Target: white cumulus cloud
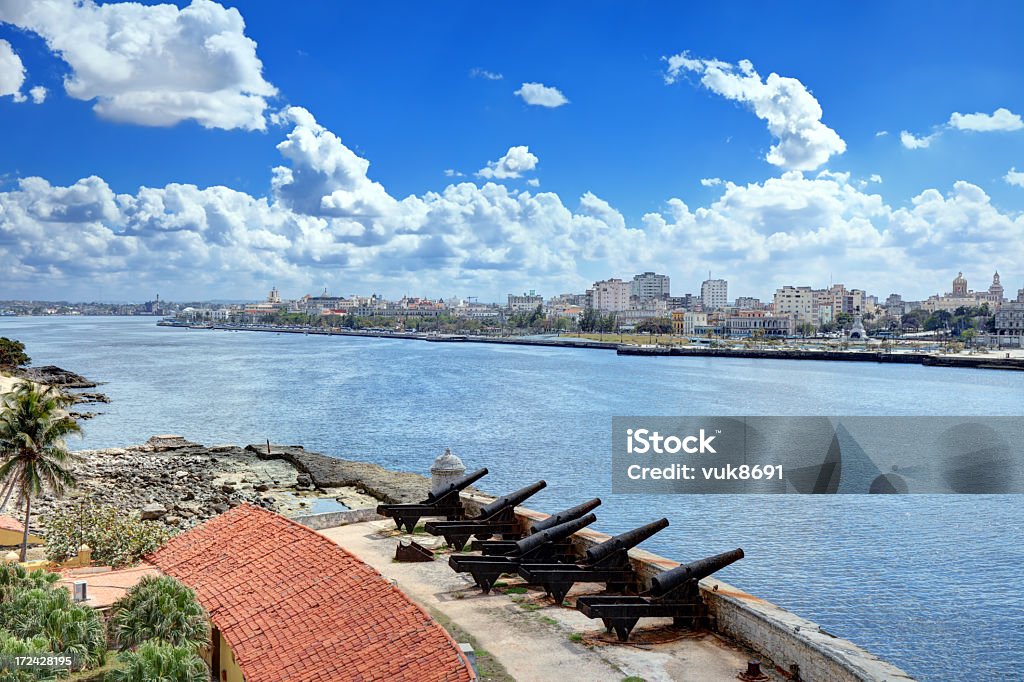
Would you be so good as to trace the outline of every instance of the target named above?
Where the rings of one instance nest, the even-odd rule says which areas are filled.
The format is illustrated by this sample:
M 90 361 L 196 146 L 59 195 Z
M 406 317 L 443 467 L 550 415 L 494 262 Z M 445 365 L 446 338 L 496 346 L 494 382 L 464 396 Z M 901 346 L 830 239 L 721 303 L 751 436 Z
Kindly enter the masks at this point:
M 488 179 L 513 179 L 521 177 L 523 173 L 534 170 L 539 161 L 538 157 L 530 152 L 528 146 L 514 146 L 509 148 L 505 155 L 495 161 L 488 162 L 486 167 L 475 173 L 480 177 Z
M 521 88 L 513 93 L 523 99 L 523 101 L 530 105 L 540 106 L 550 108 L 557 108 L 570 102 L 566 97 L 558 88 L 547 86 L 541 83 L 533 82 L 528 83 L 522 83 Z
M 772 73 L 763 81 L 749 60 L 742 60 L 736 65 L 715 59 L 697 59 L 684 52 L 664 59 L 669 64 L 665 76 L 666 83 L 674 83 L 686 73 L 693 73 L 700 76 L 700 83 L 714 93 L 749 106 L 758 118 L 766 121 L 769 131 L 777 141 L 771 148 L 765 159 L 772 164 L 789 170 L 814 170 L 826 163 L 831 156 L 841 154 L 846 150 L 846 144 L 838 134 L 822 122 L 822 109 L 818 101 L 799 80 Z
M 24 96 L 20 91 L 25 79 L 25 70 L 21 60 L 8 41 L 0 39 L 0 96 L 13 96 L 15 101 L 24 101 Z
M 998 108 L 991 115 L 983 113 L 965 114 L 954 112 L 949 121 L 949 125 L 953 128 L 961 130 L 981 132 L 1004 131 L 1013 131 L 1024 128 L 1024 122 L 1019 114 L 1015 114 L 1005 108 Z
M 903 146 L 908 149 L 921 149 L 929 147 L 933 140 L 938 137 L 939 133 L 934 133 L 927 136 L 917 136 L 905 130 L 900 132 L 900 141 Z
M 709 187 L 718 186 L 722 184 L 722 179 L 715 177 L 711 178 L 704 178 L 700 179 L 700 184 L 705 187 Z
M 181 10 L 173 4 L 148 5 L 132 2 L 116 2 L 99 5 L 91 0 L 7 0 L 0 4 L 0 20 L 38 34 L 72 69 L 64 84 L 67 94 L 79 100 L 95 101 L 94 110 L 108 120 L 155 126 L 167 126 L 191 119 L 208 128 L 264 130 L 267 99 L 278 91 L 262 77 L 262 64 L 256 54 L 256 43 L 245 35 L 245 24 L 239 11 L 208 0 L 195 0 Z
M 34 104 L 42 104 L 45 100 L 48 94 L 48 90 L 43 86 L 34 86 L 29 90 L 29 94 Z
M 469 74 L 471 78 L 480 78 L 493 81 L 500 80 L 504 78 L 503 74 L 480 68 L 474 68 L 470 70 Z
M 1013 166 L 1006 174 L 1003 179 L 1006 183 L 1024 188 L 1024 172 L 1018 171 Z
M 518 191 L 497 183 L 454 182 L 440 190 L 396 199 L 368 175 L 371 166 L 303 108 L 291 107 L 276 117 L 288 130 L 278 148 L 283 158 L 262 197 L 221 186 L 205 187 L 177 183 L 119 194 L 97 176 L 59 187 L 40 177 L 21 178 L 14 189 L 0 193 L 0 279 L 10 297 L 90 298 L 96 296 L 136 299 L 157 290 L 185 299 L 253 297 L 275 284 L 291 297 L 320 290 L 375 292 L 390 296 L 457 289 L 497 301 L 506 292 L 527 286 L 550 291 L 582 291 L 595 280 L 654 269 L 672 274 L 680 293 L 693 289 L 710 268 L 725 275 L 734 291 L 766 298 L 781 284 L 825 284 L 832 272 L 849 286 L 884 295 L 894 290 L 910 298 L 924 298 L 960 270 L 987 274 L 998 268 L 1008 280 L 1022 276 L 1024 215 L 998 210 L 980 187 L 960 181 L 948 192 L 926 189 L 905 206 L 895 207 L 851 181 L 849 173 L 821 172 L 812 176 L 796 171 L 745 186 L 724 180 L 712 201 L 692 208 L 679 198 L 668 199 L 662 212 L 649 213 L 633 226 L 617 208 L 590 191 L 571 203 L 552 192 Z

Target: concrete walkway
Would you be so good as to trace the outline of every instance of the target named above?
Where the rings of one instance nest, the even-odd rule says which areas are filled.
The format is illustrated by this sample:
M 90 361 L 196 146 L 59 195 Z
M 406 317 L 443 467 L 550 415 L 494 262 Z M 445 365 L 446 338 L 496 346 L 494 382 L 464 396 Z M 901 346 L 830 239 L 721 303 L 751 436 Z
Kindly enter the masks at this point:
M 542 590 L 530 588 L 523 594 L 509 594 L 500 589 L 483 596 L 467 575 L 457 574 L 447 566 L 447 554 L 438 557 L 433 563 L 398 563 L 393 561 L 398 538 L 409 539 L 409 535 L 398 535 L 391 520 L 360 523 L 320 531 L 391 580 L 412 599 L 431 612 L 439 612 L 476 639 L 477 645 L 490 653 L 517 680 L 533 682 L 583 680 L 618 682 L 633 675 L 647 681 L 735 682 L 737 673 L 746 669 L 747 653 L 711 633 L 694 634 L 665 628 L 668 619 L 642 620 L 629 643 L 623 644 L 606 634 L 600 621 L 591 621 L 574 609 L 554 605 Z M 598 585 L 580 585 L 569 595 L 570 602 L 576 594 L 599 591 Z M 416 541 L 428 546 L 437 546 L 438 539 L 417 534 Z M 502 579 L 510 589 L 520 585 L 520 579 L 506 576 Z

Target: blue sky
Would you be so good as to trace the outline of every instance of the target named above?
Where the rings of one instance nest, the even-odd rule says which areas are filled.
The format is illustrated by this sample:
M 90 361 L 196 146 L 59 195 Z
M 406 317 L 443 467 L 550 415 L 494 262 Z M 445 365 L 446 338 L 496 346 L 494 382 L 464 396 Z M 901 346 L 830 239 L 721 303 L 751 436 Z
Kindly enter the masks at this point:
M 708 268 L 731 281 L 731 294 L 767 297 L 781 283 L 824 285 L 831 278 L 882 296 L 896 290 L 913 299 L 944 289 L 959 269 L 980 289 L 998 267 L 1009 290 L 1024 286 L 1024 179 L 1010 169 L 1024 170 L 1024 73 L 1019 35 L 1024 9 L 1017 3 L 988 3 L 983 11 L 952 3 L 863 3 L 842 8 L 789 2 L 769 9 L 736 3 L 711 8 L 678 3 L 511 3 L 479 5 L 301 3 L 178 3 L 176 7 L 9 0 L 0 3 L 0 36 L 21 66 L 21 81 L 0 47 L 0 122 L 7 134 L 0 155 L 1 297 L 144 299 L 157 289 L 169 298 L 255 297 L 274 284 L 293 297 L 327 287 L 333 292 L 475 296 L 498 300 L 511 290 L 580 291 L 593 279 L 655 269 L 672 275 L 674 294 L 695 291 Z M 568 102 L 554 107 L 528 103 L 518 92 L 526 82 L 557 89 Z M 316 141 L 315 147 L 286 154 L 277 147 L 289 135 Z M 785 152 L 769 162 L 782 130 Z M 916 149 L 903 131 L 930 142 Z M 690 64 L 670 74 L 674 55 Z

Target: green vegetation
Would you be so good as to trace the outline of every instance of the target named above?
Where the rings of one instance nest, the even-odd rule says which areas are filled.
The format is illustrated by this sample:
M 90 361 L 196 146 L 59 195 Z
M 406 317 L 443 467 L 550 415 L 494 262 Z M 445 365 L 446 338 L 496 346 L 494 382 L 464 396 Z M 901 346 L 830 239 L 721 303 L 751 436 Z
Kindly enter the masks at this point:
M 48 516 L 45 534 L 48 556 L 51 561 L 61 562 L 76 555 L 83 543 L 91 547 L 93 560 L 101 564 L 119 567 L 136 563 L 145 555 L 154 551 L 165 543 L 170 535 L 166 528 L 159 524 L 141 521 L 137 513 L 129 514 L 112 506 L 84 503 L 55 511 Z
M 106 662 L 107 640 L 103 621 L 98 612 L 89 607 L 73 603 L 69 592 L 56 584 L 60 576 L 40 570 L 29 573 L 19 563 L 5 562 L 0 565 L 0 654 L 27 653 L 72 653 L 80 668 L 91 668 Z M 50 673 L 40 670 L 37 677 L 13 674 L 9 671 L 0 671 L 0 680 L 44 679 Z
M 582 633 L 575 632 L 568 635 L 568 639 L 573 642 L 578 643 L 582 642 L 584 638 Z
M 671 318 L 648 318 L 638 323 L 633 330 L 637 333 L 656 334 L 670 334 L 674 331 Z
M 204 661 L 200 658 L 193 648 L 173 646 L 155 642 L 146 642 L 136 650 L 122 653 L 118 657 L 120 663 L 119 668 L 108 673 L 105 678 L 106 682 L 205 682 L 210 679 L 210 672 Z
M 583 332 L 614 332 L 617 328 L 616 317 L 614 313 L 603 315 L 598 311 L 592 308 L 586 308 L 579 321 L 579 330 Z
M 503 591 L 507 594 L 526 594 L 528 590 L 524 587 L 514 586 L 516 587 L 508 587 Z
M 193 591 L 172 577 L 144 577 L 124 597 L 114 604 L 108 627 L 111 641 L 122 650 L 118 657 L 119 667 L 105 677 L 106 682 L 148 682 L 152 680 L 163 682 L 196 682 L 209 679 L 210 671 L 198 654 L 199 647 L 206 645 L 210 639 L 209 619 Z
M 4 460 L 0 468 L 0 479 L 7 487 L 4 503 L 11 492 L 17 491 L 24 506 L 24 534 L 20 560 L 26 559 L 32 498 L 47 489 L 57 496 L 62 495 L 66 487 L 73 486 L 76 481 L 67 466 L 75 458 L 65 447 L 64 438 L 81 431 L 76 421 L 63 411 L 71 404 L 71 399 L 54 387 L 43 387 L 28 383 L 21 383 L 12 391 L 4 395 L 0 404 L 0 459 Z
M 4 369 L 9 370 L 18 368 L 28 364 L 30 360 L 29 356 L 25 353 L 25 347 L 22 342 L 4 337 L 0 337 L 0 369 Z
M 121 599 L 114 605 L 109 624 L 111 639 L 122 650 L 140 646 L 143 642 L 160 643 L 176 647 L 195 649 L 209 641 L 210 635 L 208 616 L 197 600 L 195 593 L 177 580 L 166 576 L 148 576 L 143 578 Z
M 622 682 L 647 682 L 644 678 L 637 676 L 631 676 L 624 678 Z

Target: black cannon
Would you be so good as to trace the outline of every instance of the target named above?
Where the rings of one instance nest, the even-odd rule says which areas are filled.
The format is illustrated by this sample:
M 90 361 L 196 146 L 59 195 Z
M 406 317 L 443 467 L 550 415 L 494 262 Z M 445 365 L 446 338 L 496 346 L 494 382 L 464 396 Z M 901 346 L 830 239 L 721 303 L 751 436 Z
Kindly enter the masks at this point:
M 704 619 L 706 609 L 699 591 L 700 580 L 743 558 L 744 554 L 741 548 L 673 568 L 653 578 L 651 590 L 637 596 L 611 596 L 607 595 L 581 596 L 576 599 L 576 608 L 589 618 L 601 618 L 608 632 L 614 631 L 620 641 L 626 641 L 639 619 L 645 617 L 672 617 L 675 626 L 692 627 Z
M 445 517 L 450 520 L 460 519 L 464 517 L 464 510 L 460 496 L 461 491 L 487 474 L 487 468 L 482 468 L 449 484 L 435 495 L 432 491 L 423 502 L 408 504 L 382 504 L 377 507 L 377 514 L 393 518 L 399 531 L 404 524 L 410 534 L 420 519 L 424 517 Z
M 547 564 L 521 563 L 518 567 L 519 575 L 529 584 L 540 585 L 560 604 L 576 582 L 605 583 L 608 591 L 621 593 L 635 590 L 636 577 L 628 556 L 628 550 L 651 537 L 668 526 L 670 522 L 665 518 L 656 521 L 611 538 L 587 550 L 582 562 L 571 564 L 559 563 Z
M 600 498 L 594 498 L 584 503 L 556 513 L 545 519 L 535 522 L 530 529 L 530 534 L 534 534 L 561 524 L 581 517 L 597 508 L 601 503 Z M 515 549 L 515 540 L 485 540 L 473 542 L 471 547 L 475 551 L 480 551 L 483 555 L 496 556 L 504 556 Z M 567 541 L 563 541 L 567 554 L 572 554 Z
M 434 521 L 426 523 L 425 530 L 430 534 L 442 536 L 448 545 L 456 551 L 461 551 L 472 536 L 483 540 L 499 534 L 504 541 L 522 537 L 514 512 L 514 508 L 547 486 L 543 479 L 533 484 L 493 501 L 482 507 L 475 518 L 456 521 Z
M 504 556 L 468 555 L 453 554 L 449 558 L 449 565 L 457 572 L 469 572 L 484 593 L 488 593 L 499 576 L 504 573 L 514 573 L 521 562 L 544 562 L 551 561 L 553 556 L 562 549 L 558 543 L 595 521 L 597 517 L 592 513 L 582 517 L 528 536 L 516 542 L 513 550 Z

